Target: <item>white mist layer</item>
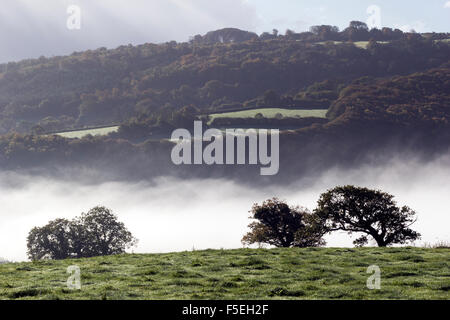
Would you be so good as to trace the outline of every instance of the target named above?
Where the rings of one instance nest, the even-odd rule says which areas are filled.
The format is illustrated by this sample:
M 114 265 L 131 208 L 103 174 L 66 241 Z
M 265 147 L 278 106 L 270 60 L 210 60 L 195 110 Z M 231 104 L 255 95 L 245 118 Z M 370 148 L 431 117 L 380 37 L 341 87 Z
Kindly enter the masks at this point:
M 1 174 L 0 195 L 0 257 L 15 261 L 26 260 L 26 236 L 34 226 L 42 226 L 56 218 L 72 218 L 97 205 L 103 205 L 112 209 L 140 241 L 134 252 L 143 253 L 168 252 L 212 248 L 242 248 L 240 240 L 247 231 L 249 211 L 253 203 L 262 201 L 275 196 L 286 200 L 291 204 L 301 205 L 313 209 L 321 193 L 338 185 L 352 184 L 380 189 L 395 195 L 399 205 L 407 205 L 418 212 L 418 221 L 411 227 L 423 234 L 418 244 L 449 240 L 448 227 L 450 223 L 448 200 L 450 193 L 450 157 L 446 156 L 425 165 L 413 160 L 394 160 L 388 165 L 381 167 L 363 167 L 352 170 L 330 170 L 288 186 L 251 187 L 226 180 L 192 180 L 160 179 L 153 183 L 130 183 L 112 182 L 95 185 L 8 174 Z M 338 233 L 327 237 L 328 246 L 352 246 L 352 238 L 345 234 Z

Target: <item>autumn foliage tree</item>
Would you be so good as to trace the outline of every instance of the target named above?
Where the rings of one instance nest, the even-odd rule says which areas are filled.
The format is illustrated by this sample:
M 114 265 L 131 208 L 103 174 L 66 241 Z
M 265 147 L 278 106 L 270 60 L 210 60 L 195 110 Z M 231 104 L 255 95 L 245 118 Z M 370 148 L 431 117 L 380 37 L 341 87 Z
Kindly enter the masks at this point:
M 325 245 L 320 233 L 314 232 L 310 225 L 311 214 L 307 209 L 299 207 L 293 207 L 276 198 L 265 201 L 260 205 L 256 204 L 253 205 L 250 218 L 256 220 L 248 226 L 252 230 L 243 237 L 242 242 L 245 245 L 250 245 L 256 243 L 260 244 L 263 243 L 279 247 L 315 247 Z

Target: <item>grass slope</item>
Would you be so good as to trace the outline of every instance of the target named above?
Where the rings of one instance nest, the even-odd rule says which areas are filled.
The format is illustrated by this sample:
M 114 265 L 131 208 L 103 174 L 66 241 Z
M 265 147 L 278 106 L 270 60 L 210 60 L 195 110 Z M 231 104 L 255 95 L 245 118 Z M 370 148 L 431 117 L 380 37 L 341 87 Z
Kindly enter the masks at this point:
M 134 254 L 60 261 L 43 261 L 0 265 L 0 299 L 274 299 L 450 299 L 450 249 L 398 248 L 307 248 L 303 249 L 265 249 L 213 250 L 160 254 Z M 82 290 L 72 291 L 66 288 L 67 277 L 66 268 L 71 265 L 78 265 L 81 269 Z M 381 269 L 381 290 L 370 290 L 366 288 L 367 268 L 371 265 L 378 265 Z
M 302 118 L 309 117 L 326 118 L 326 114 L 329 109 L 314 109 L 312 110 L 296 109 L 270 108 L 262 108 L 256 109 L 247 110 L 232 112 L 221 113 L 209 114 L 211 121 L 217 118 L 254 118 L 258 113 L 262 114 L 265 118 L 274 118 L 278 113 L 283 115 L 283 117 L 300 117 Z
M 117 132 L 119 128 L 119 126 L 110 126 L 112 127 L 97 128 L 95 129 L 77 130 L 65 132 L 55 133 L 53 134 L 68 138 L 81 138 L 90 134 L 90 135 L 94 136 L 99 135 L 106 135 L 113 132 Z
M 363 49 L 367 49 L 369 42 L 370 41 L 356 41 L 352 43 L 357 47 Z M 346 43 L 342 41 L 323 41 L 321 42 L 316 42 L 316 44 L 323 45 L 327 44 L 328 43 L 332 43 L 336 45 L 339 44 Z M 386 44 L 390 43 L 390 41 L 377 41 L 378 44 Z

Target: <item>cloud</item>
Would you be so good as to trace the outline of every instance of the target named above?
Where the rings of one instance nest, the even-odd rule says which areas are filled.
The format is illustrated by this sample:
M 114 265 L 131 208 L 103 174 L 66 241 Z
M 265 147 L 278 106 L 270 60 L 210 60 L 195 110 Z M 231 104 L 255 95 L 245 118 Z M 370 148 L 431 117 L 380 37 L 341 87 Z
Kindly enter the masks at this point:
M 448 1 L 444 4 L 444 8 L 450 8 L 450 1 Z
M 129 43 L 138 44 L 149 42 L 186 41 L 190 36 L 220 28 L 232 26 L 244 29 L 253 29 L 258 19 L 255 9 L 243 0 L 214 1 L 206 0 L 124 0 L 3 0 L 0 15 L 0 37 L 2 41 L 2 49 L 0 53 L 0 62 L 16 60 L 44 55 L 49 56 L 67 54 L 77 51 L 96 48 L 104 46 L 110 48 Z M 81 10 L 81 30 L 68 30 L 66 25 L 69 17 L 66 9 L 71 5 L 78 5 Z
M 321 193 L 338 185 L 352 184 L 383 190 L 394 195 L 400 206 L 407 205 L 417 211 L 418 220 L 413 229 L 421 233 L 423 242 L 434 243 L 440 240 L 449 241 L 448 226 L 450 222 L 447 199 L 450 192 L 450 153 L 433 161 L 423 163 L 411 158 L 394 158 L 387 163 L 376 165 L 370 164 L 349 170 L 331 169 L 325 172 L 316 173 L 313 180 L 305 179 L 286 186 L 267 185 L 253 188 L 225 179 L 190 180 L 160 179 L 153 183 L 111 182 L 88 184 L 67 178 L 53 179 L 36 176 L 0 172 L 0 243 L 9 245 L 0 247 L 0 256 L 10 260 L 26 260 L 26 237 L 31 228 L 44 225 L 50 220 L 58 218 L 73 218 L 97 205 L 104 205 L 113 209 L 119 218 L 140 241 L 135 252 L 145 253 L 177 251 L 212 248 L 238 248 L 242 246 L 240 240 L 247 230 L 249 210 L 253 204 L 275 196 L 287 200 L 289 204 L 305 206 L 313 210 Z M 328 246 L 352 246 L 352 239 L 347 234 L 337 233 L 327 237 Z

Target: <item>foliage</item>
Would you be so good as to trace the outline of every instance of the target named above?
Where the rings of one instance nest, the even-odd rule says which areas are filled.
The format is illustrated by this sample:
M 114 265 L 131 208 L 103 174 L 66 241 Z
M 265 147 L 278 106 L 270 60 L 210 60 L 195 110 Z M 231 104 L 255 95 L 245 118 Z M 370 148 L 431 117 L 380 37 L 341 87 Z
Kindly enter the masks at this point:
M 363 233 L 363 236 L 355 240 L 355 244 L 359 246 L 366 244 L 368 240 L 367 235 L 371 236 L 380 247 L 396 244 L 402 244 L 419 239 L 421 235 L 409 228 L 415 221 L 415 212 L 408 207 L 397 207 L 396 203 L 393 196 L 385 192 L 352 186 L 343 186 L 334 188 L 321 195 L 316 209 L 314 212 L 314 220 L 326 232 L 330 232 L 340 230 L 350 233 Z
M 31 260 L 53 259 L 57 260 L 61 259 L 100 256 L 124 253 L 126 248 L 134 246 L 137 241 L 126 228 L 123 223 L 117 221 L 117 217 L 108 209 L 104 207 L 96 207 L 69 222 L 67 219 L 57 219 L 48 223 L 45 227 L 34 227 L 30 232 L 27 239 L 28 255 Z
M 438 126 L 448 125 L 450 117 L 450 93 L 447 89 L 450 77 L 450 67 L 449 65 L 423 73 L 418 73 L 405 77 L 397 77 L 390 79 L 377 80 L 366 78 L 357 80 L 341 91 L 339 99 L 334 102 L 330 108 L 327 115 L 329 119 L 340 121 L 368 121 L 379 120 L 418 126 L 428 123 Z
M 42 170 L 51 174 L 58 170 L 85 166 L 108 171 L 111 176 L 130 179 L 164 175 L 205 176 L 217 175 L 257 182 L 249 166 L 229 166 L 215 171 L 199 166 L 187 168 L 171 166 L 170 151 L 173 145 L 166 140 L 175 128 L 191 129 L 193 120 L 209 114 L 223 114 L 267 107 L 294 110 L 328 109 L 327 119 L 317 119 L 271 118 L 264 117 L 262 113 L 255 118 L 217 118 L 209 125 L 217 127 L 233 127 L 280 128 L 280 173 L 272 179 L 284 182 L 301 176 L 313 167 L 319 171 L 332 165 L 349 166 L 366 161 L 371 152 L 381 157 L 391 150 L 401 153 L 412 149 L 418 157 L 433 157 L 448 149 L 450 138 L 449 110 L 450 44 L 444 41 L 448 34 L 408 34 L 387 28 L 366 32 L 364 25 L 353 22 L 351 28 L 338 32 L 333 28 L 326 28 L 332 35 L 323 37 L 310 32 L 301 34 L 288 32 L 285 36 L 275 32 L 249 40 L 230 42 L 148 44 L 74 53 L 70 56 L 26 60 L 0 67 L 0 122 L 0 155 L 0 167 L 10 170 Z M 113 123 L 121 123 L 118 131 L 102 137 L 85 136 L 79 140 L 45 135 L 46 132 L 57 132 L 104 125 L 109 126 Z M 360 37 L 359 33 L 366 34 L 367 49 L 357 48 L 358 42 L 348 42 L 350 34 Z
M 110 50 L 103 48 L 74 53 L 70 56 L 32 59 L 0 65 L 0 133 L 16 132 L 29 133 L 33 127 L 39 125 L 46 131 L 56 131 L 85 126 L 109 125 L 113 123 L 124 122 L 141 115 L 156 117 L 178 110 L 188 105 L 193 105 L 203 111 L 216 111 L 229 105 L 247 105 L 279 107 L 319 104 L 326 108 L 334 101 L 338 93 L 335 88 L 316 93 L 310 92 L 306 103 L 301 96 L 309 86 L 328 80 L 343 85 L 363 76 L 383 77 L 411 73 L 439 66 L 448 61 L 449 45 L 444 41 L 434 41 L 447 38 L 448 34 L 412 35 L 388 28 L 367 30 L 363 23 L 353 21 L 349 27 L 341 32 L 331 26 L 312 27 L 313 32 L 301 33 L 289 32 L 284 36 L 275 32 L 261 36 L 235 29 L 218 30 L 196 38 L 188 43 L 145 44 L 138 46 L 123 46 Z M 373 39 L 365 51 L 346 41 L 359 41 L 368 42 Z
M 78 299 L 99 300 L 103 299 L 118 300 L 136 299 L 149 300 L 172 299 L 176 300 L 221 299 L 228 300 L 311 299 L 316 300 L 343 299 L 372 300 L 447 299 L 450 286 L 448 275 L 448 264 L 450 249 L 405 248 L 279 248 L 267 250 L 242 249 L 236 250 L 213 250 L 144 255 L 130 254 L 84 259 L 28 262 L 0 265 L 0 299 L 42 300 L 57 299 L 61 300 Z M 82 290 L 68 290 L 67 285 L 67 268 L 70 264 L 80 266 Z M 366 284 L 368 276 L 367 267 L 377 264 L 381 270 L 381 290 L 368 290 Z
M 325 244 L 321 237 L 321 235 L 312 231 L 309 224 L 310 214 L 306 209 L 298 207 L 292 207 L 276 198 L 264 201 L 261 205 L 255 204 L 252 208 L 250 218 L 256 220 L 249 225 L 251 231 L 244 236 L 242 240 L 242 244 L 249 245 L 256 243 L 260 244 L 264 243 L 278 247 L 317 247 Z
M 74 251 L 72 240 L 69 236 L 72 232 L 72 223 L 66 219 L 58 219 L 48 223 L 45 227 L 34 227 L 30 232 L 27 239 L 28 255 L 30 259 L 34 260 L 49 259 L 65 259 L 71 257 Z

